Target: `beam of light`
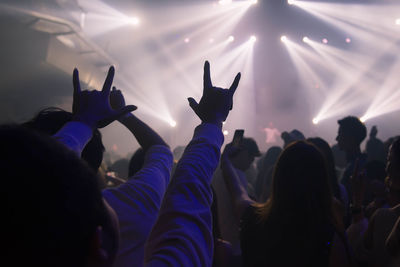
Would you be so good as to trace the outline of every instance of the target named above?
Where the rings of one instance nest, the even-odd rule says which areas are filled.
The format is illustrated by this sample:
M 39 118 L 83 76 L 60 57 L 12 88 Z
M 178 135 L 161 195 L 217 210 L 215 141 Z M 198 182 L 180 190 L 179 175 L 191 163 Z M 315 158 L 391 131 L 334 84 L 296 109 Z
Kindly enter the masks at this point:
M 252 35 L 249 40 L 250 40 L 251 43 L 255 43 L 257 40 L 256 36 Z
M 289 5 L 293 5 L 297 3 L 296 2 L 295 0 L 287 0 L 287 2 Z
M 323 100 L 327 94 L 325 91 L 326 85 L 324 80 L 320 78 L 321 76 L 314 70 L 312 66 L 317 66 L 319 57 L 298 44 L 288 39 L 285 42 L 285 46 L 296 69 L 299 78 L 305 90 L 307 90 L 307 95 L 311 98 L 310 104 L 315 105 Z M 311 106 L 311 109 L 316 109 L 317 107 Z M 320 85 L 316 88 L 316 84 Z M 321 67 L 318 68 L 321 69 Z
M 135 14 L 125 14 L 117 10 L 106 4 L 102 1 L 98 0 L 82 0 L 79 4 L 83 10 L 88 10 L 84 17 L 83 29 L 88 36 L 95 37 L 99 35 L 103 35 L 107 33 L 123 27 L 130 26 L 134 26 L 136 27 L 140 25 L 142 20 Z
M 228 37 L 228 42 L 233 42 L 235 40 L 234 35 L 233 37 L 232 35 Z
M 388 73 L 385 81 L 377 91 L 376 95 L 372 96 L 372 101 L 370 105 L 365 113 L 362 117 L 364 121 L 389 113 L 400 110 L 400 94 L 398 78 L 398 71 L 400 67 L 400 63 L 394 63 Z
M 348 34 L 352 34 L 361 40 L 375 44 L 375 42 L 371 42 L 372 39 L 381 38 L 381 43 L 393 39 L 393 36 L 398 34 L 396 27 L 393 23 L 393 19 L 398 14 L 399 4 L 383 4 L 375 5 L 340 3 L 306 1 L 295 1 L 295 5 L 322 20 L 343 31 Z
M 285 43 L 288 39 L 287 36 L 283 35 L 280 37 L 281 42 Z
M 348 112 L 355 107 L 355 103 L 362 106 L 362 103 L 367 103 L 367 99 L 379 84 L 379 80 L 384 78 L 385 73 L 385 69 L 376 69 L 375 65 L 378 58 L 365 56 L 351 51 L 346 51 L 310 40 L 308 44 L 316 50 L 323 58 L 326 63 L 331 66 L 335 81 L 320 109 L 317 116 L 318 120 L 326 119 L 340 114 L 344 112 Z M 357 98 L 357 102 L 353 101 Z

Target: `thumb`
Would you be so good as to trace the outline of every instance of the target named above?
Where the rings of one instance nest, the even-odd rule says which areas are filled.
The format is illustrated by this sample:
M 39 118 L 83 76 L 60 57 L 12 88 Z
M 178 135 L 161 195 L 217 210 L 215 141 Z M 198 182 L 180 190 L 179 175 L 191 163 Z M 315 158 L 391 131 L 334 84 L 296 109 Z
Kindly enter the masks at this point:
M 98 128 L 102 128 L 106 126 L 116 120 L 117 120 L 127 114 L 137 109 L 137 107 L 133 105 L 130 105 L 126 106 L 117 111 L 115 111 L 115 114 L 109 117 L 98 122 Z

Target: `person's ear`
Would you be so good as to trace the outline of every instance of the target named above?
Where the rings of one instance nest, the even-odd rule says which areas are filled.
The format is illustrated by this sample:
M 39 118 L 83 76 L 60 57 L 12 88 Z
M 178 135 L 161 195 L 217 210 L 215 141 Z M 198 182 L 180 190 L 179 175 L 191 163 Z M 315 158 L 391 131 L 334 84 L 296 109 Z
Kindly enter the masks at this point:
M 89 257 L 89 262 L 94 263 L 93 267 L 94 266 L 100 266 L 104 263 L 108 261 L 110 256 L 108 252 L 103 248 L 103 242 L 102 238 L 103 234 L 103 229 L 101 226 L 97 226 L 95 232 L 92 237 L 90 246 Z

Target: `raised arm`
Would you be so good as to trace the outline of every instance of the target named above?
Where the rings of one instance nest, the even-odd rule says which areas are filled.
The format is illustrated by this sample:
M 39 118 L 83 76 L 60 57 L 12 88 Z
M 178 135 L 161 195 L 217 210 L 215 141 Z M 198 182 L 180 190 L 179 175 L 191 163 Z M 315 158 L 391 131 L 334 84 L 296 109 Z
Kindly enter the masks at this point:
M 254 201 L 249 197 L 246 189 L 241 182 L 239 177 L 231 161 L 230 156 L 234 153 L 236 149 L 232 147 L 229 143 L 225 148 L 221 158 L 221 167 L 223 175 L 224 180 L 230 195 L 233 205 L 235 214 L 238 221 L 239 222 L 246 208 L 250 206 Z
M 145 266 L 211 266 L 213 251 L 212 222 L 210 207 L 212 200 L 212 193 L 210 185 L 213 173 L 217 166 L 220 154 L 220 148 L 223 142 L 223 136 L 221 130 L 222 124 L 232 107 L 232 98 L 240 79 L 240 74 L 237 75 L 229 90 L 213 87 L 210 76 L 210 67 L 207 61 L 204 66 L 204 83 L 203 96 L 198 104 L 192 97 L 188 99 L 191 107 L 203 122 L 195 130 L 194 135 L 177 166 L 174 176 L 165 196 L 158 218 L 147 243 L 145 253 Z

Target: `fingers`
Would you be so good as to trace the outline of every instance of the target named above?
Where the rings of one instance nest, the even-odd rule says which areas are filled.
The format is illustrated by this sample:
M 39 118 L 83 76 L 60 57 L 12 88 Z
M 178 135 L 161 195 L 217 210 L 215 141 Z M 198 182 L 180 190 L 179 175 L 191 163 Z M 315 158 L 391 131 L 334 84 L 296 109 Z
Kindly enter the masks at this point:
M 77 68 L 75 68 L 73 72 L 73 78 L 74 96 L 77 96 L 81 91 L 79 77 L 79 73 Z
M 238 73 L 235 78 L 230 88 L 229 89 L 230 93 L 233 95 L 235 92 L 239 84 L 239 82 L 241 78 L 241 73 Z
M 209 88 L 213 87 L 212 86 L 211 78 L 210 73 L 210 65 L 208 61 L 206 61 L 204 65 L 204 70 L 203 83 L 204 89 Z
M 114 76 L 115 72 L 115 69 L 112 65 L 109 69 L 107 76 L 102 89 L 102 93 L 107 94 L 107 96 L 110 92 Z
M 189 99 L 188 97 L 188 101 L 191 108 L 196 112 L 197 110 L 198 104 L 195 99 L 194 100 L 191 96 Z

